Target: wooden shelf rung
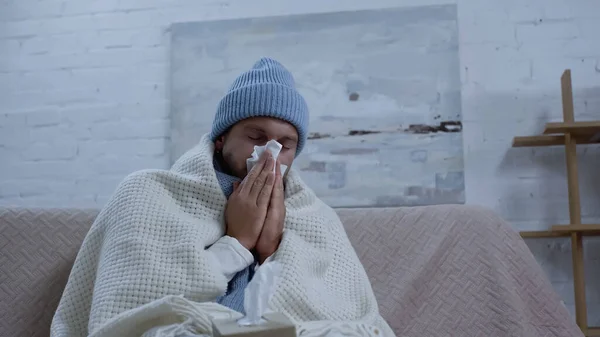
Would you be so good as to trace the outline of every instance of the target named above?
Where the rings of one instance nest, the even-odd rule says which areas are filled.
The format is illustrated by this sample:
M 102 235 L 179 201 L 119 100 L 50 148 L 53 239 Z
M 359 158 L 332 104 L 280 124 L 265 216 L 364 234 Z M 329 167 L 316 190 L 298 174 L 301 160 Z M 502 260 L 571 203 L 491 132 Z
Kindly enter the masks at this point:
M 565 145 L 565 139 L 564 135 L 542 135 L 538 136 L 526 136 L 514 137 L 512 145 L 514 147 L 531 147 L 550 146 Z M 581 135 L 574 137 L 577 144 L 593 144 L 600 143 L 600 133 L 596 135 L 582 136 Z
M 587 331 L 585 335 L 585 336 L 590 337 L 600 336 L 600 327 L 588 327 Z
M 562 237 L 566 237 L 570 236 L 570 233 L 566 232 L 541 231 L 521 231 L 519 233 L 522 238 L 545 238 Z
M 564 140 L 564 136 L 560 135 L 547 135 L 543 136 L 532 136 L 514 137 L 512 145 L 514 147 L 526 147 L 545 146 L 564 145 L 565 141 Z
M 556 225 L 552 226 L 550 230 L 530 231 L 523 231 L 519 232 L 522 238 L 543 238 L 562 237 L 566 237 L 570 236 L 574 232 L 580 233 L 584 236 L 600 236 L 600 224 L 579 224 L 577 225 Z
M 563 232 L 568 233 L 579 232 L 585 235 L 600 235 L 600 224 L 572 224 L 568 225 L 553 225 L 551 231 L 554 232 Z
M 600 133 L 600 121 L 580 121 L 578 122 L 554 122 L 546 123 L 545 128 L 543 133 L 546 135 L 555 134 L 562 134 L 569 133 L 575 136 L 582 135 L 590 137 L 595 134 Z

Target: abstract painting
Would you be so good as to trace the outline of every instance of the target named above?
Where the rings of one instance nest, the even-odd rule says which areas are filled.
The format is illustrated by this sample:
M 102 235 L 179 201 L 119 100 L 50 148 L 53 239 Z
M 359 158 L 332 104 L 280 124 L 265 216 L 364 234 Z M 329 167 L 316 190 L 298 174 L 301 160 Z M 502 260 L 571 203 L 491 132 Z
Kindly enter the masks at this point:
M 173 24 L 171 28 L 171 136 L 170 153 L 172 162 L 198 142 L 202 134 L 209 132 L 218 102 L 236 77 L 263 56 L 275 58 L 287 67 L 294 75 L 298 89 L 307 101 L 310 111 L 310 134 L 306 147 L 293 166 L 319 197 L 332 207 L 377 207 L 464 203 L 463 153 L 457 19 L 456 5 L 441 5 L 327 13 Z

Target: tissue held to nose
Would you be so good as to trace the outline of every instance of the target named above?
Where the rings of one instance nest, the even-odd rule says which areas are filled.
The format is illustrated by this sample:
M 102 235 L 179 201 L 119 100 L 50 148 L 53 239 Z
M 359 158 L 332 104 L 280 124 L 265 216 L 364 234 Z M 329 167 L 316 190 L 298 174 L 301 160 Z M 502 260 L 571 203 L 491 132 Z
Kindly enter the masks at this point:
M 251 155 L 246 161 L 247 168 L 247 172 L 250 172 L 255 165 L 258 161 L 260 157 L 265 150 L 269 150 L 276 161 L 280 152 L 283 146 L 275 140 L 270 140 L 263 146 L 254 146 L 254 150 Z M 281 174 L 284 175 L 288 167 L 282 164 L 280 166 Z M 274 165 L 273 170 L 275 174 L 275 167 Z

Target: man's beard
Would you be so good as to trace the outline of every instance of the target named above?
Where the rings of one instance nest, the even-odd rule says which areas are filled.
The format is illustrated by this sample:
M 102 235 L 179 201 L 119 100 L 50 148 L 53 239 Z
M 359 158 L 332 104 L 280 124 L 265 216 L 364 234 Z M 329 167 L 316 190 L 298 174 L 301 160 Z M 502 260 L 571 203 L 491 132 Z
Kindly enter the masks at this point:
M 216 159 L 222 172 L 232 176 L 239 177 L 237 178 L 243 179 L 246 173 L 244 171 L 243 176 L 241 176 L 235 172 L 234 168 L 228 163 L 233 162 L 232 154 L 228 154 L 230 155 L 224 154 L 222 151 L 216 154 Z

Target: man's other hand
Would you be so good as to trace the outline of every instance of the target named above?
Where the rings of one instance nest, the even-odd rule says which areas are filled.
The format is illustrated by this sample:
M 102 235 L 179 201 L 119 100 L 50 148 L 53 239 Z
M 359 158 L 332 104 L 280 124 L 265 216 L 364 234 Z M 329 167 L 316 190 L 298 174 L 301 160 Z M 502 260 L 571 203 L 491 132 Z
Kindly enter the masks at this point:
M 276 171 L 274 187 L 271 196 L 264 225 L 256 246 L 256 251 L 259 257 L 259 261 L 261 264 L 278 249 L 282 236 L 286 211 L 284 200 L 284 190 L 282 174 L 281 174 L 279 161 L 276 162 Z
M 225 218 L 227 229 L 227 235 L 236 238 L 246 249 L 251 250 L 255 248 L 266 218 L 275 180 L 275 174 L 273 174 L 273 167 L 275 162 L 269 151 L 265 151 L 262 155 L 259 161 L 248 174 L 240 184 L 234 184 L 234 190 L 228 200 L 225 212 Z

